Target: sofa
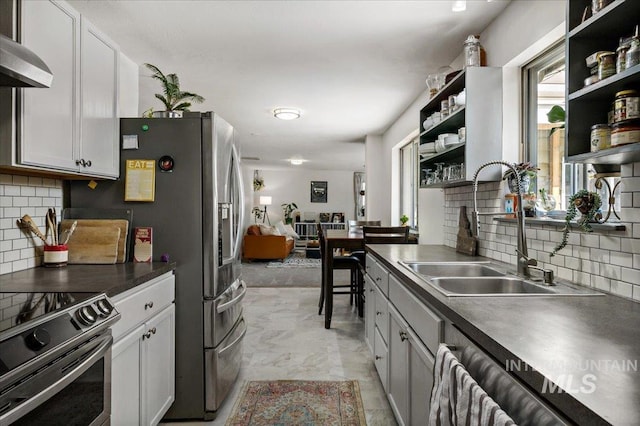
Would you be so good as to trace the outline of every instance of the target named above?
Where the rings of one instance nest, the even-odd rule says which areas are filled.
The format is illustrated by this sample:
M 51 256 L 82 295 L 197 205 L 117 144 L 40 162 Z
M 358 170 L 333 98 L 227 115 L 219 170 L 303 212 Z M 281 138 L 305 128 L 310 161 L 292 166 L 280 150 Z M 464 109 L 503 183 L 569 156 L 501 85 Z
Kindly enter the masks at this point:
M 270 260 L 277 259 L 284 260 L 290 254 L 294 247 L 295 243 L 294 238 L 286 235 L 280 235 L 276 230 L 275 234 L 272 229 L 269 229 L 263 225 L 252 225 L 248 227 L 247 232 L 243 239 L 243 260 L 249 261 L 256 260 Z

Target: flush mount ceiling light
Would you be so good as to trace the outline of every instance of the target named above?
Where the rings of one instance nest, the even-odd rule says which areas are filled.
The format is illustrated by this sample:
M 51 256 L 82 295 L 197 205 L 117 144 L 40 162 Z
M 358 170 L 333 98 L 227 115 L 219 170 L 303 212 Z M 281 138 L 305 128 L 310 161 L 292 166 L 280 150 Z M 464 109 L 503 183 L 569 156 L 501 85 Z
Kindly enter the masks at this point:
M 466 0 L 454 0 L 452 4 L 452 11 L 455 12 L 461 12 L 466 10 Z
M 287 160 L 289 161 L 291 165 L 301 165 L 308 160 L 301 159 L 297 158 Z
M 273 111 L 274 117 L 275 117 L 282 120 L 293 120 L 298 118 L 301 116 L 301 112 L 297 109 L 291 108 L 278 108 Z

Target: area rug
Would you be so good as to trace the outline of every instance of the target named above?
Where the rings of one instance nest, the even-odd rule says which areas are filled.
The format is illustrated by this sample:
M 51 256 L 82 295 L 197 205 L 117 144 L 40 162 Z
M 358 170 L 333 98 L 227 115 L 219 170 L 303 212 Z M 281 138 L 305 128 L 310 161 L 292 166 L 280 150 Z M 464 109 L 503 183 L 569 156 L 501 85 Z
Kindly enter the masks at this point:
M 366 426 L 366 421 L 358 381 L 307 381 L 282 380 L 278 381 L 251 381 L 246 384 L 237 400 L 230 416 L 225 426 L 270 426 L 274 425 L 285 426 L 325 426 L 329 425 L 338 426 Z
M 265 266 L 268 268 L 320 268 L 321 264 L 320 259 L 310 258 L 305 257 L 304 253 L 294 252 L 283 261 L 274 261 L 270 262 Z

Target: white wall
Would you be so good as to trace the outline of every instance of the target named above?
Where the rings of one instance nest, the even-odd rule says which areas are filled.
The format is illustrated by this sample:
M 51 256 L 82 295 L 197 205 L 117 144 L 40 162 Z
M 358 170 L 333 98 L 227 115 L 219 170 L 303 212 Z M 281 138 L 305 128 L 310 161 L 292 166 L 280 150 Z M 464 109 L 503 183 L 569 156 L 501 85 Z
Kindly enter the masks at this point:
M 264 207 L 259 205 L 259 196 L 272 196 L 272 205 L 268 207 L 267 211 L 272 225 L 283 219 L 281 204 L 293 202 L 297 205 L 300 212 L 323 213 L 341 212 L 345 214 L 345 220 L 355 219 L 355 208 L 353 184 L 353 177 L 354 171 L 315 170 L 295 169 L 267 170 L 259 169 L 266 186 L 260 191 L 254 192 L 252 187 L 253 171 L 257 168 L 253 165 L 244 164 L 243 169 L 247 214 L 246 225 L 252 224 L 254 220 L 250 213 L 253 206 Z M 328 191 L 327 203 L 310 203 L 310 181 L 327 181 Z
M 560 34 L 564 20 L 566 4 L 566 0 L 547 0 L 543 1 L 512 1 L 502 14 L 495 19 L 481 34 L 481 41 L 487 53 L 488 66 L 514 67 L 513 63 L 534 51 L 542 38 L 545 43 L 549 41 L 549 35 Z M 369 155 L 369 144 L 367 142 L 366 171 L 377 170 L 375 197 L 368 199 L 369 212 L 384 212 L 382 217 L 390 220 L 392 216 L 393 194 L 392 174 L 395 167 L 393 153 L 394 146 L 419 127 L 418 112 L 427 102 L 430 97 L 426 88 L 397 119 L 382 136 L 382 153 L 378 148 L 373 155 Z M 511 161 L 515 161 L 519 151 L 519 112 L 512 112 L 517 105 L 519 87 L 515 89 L 504 87 L 504 110 L 513 113 L 503 118 L 510 121 L 504 124 L 504 156 Z M 419 225 L 444 217 L 444 204 L 437 205 L 439 198 L 432 199 L 430 193 L 419 193 Z M 514 75 L 511 68 L 505 83 L 519 84 L 519 80 Z M 462 62 L 461 55 L 450 65 L 455 69 L 460 69 Z M 375 135 L 374 140 L 380 138 Z M 462 55 L 462 45 L 460 51 Z
M 391 169 L 390 152 L 383 144 L 382 137 L 378 135 L 368 135 L 365 140 L 366 202 L 366 220 L 381 220 L 383 225 L 390 225 L 390 207 L 391 203 L 390 190 Z
M 122 53 L 120 53 L 119 60 L 119 117 L 138 117 L 139 89 L 138 91 L 139 81 L 139 69 L 138 65 Z

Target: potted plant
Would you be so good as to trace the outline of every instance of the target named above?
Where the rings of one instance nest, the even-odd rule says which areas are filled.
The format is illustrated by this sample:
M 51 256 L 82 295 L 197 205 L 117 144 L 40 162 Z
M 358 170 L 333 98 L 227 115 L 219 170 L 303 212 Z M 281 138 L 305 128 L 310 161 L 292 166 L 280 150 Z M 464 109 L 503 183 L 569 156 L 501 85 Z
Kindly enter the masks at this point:
M 202 103 L 205 99 L 201 96 L 191 92 L 181 91 L 180 84 L 178 76 L 174 73 L 165 75 L 157 66 L 147 63 L 143 64 L 153 72 L 152 78 L 159 80 L 162 86 L 163 94 L 155 94 L 155 97 L 163 103 L 166 109 L 165 111 L 151 111 L 152 117 L 157 117 L 178 118 L 182 117 L 182 113 L 189 110 L 193 102 Z
M 407 226 L 408 220 L 409 222 L 409 218 L 408 216 L 403 214 L 400 218 L 401 225 L 403 226 Z
M 598 222 L 602 216 L 599 210 L 602 204 L 601 196 L 595 192 L 584 189 L 575 193 L 569 198 L 562 238 L 561 242 L 556 246 L 550 255 L 552 257 L 560 250 L 564 248 L 568 242 L 568 235 L 570 231 L 571 221 L 575 219 L 579 211 L 582 215 L 577 221 L 577 225 L 585 232 L 593 232 L 590 222 Z
M 558 105 L 554 105 L 547 114 L 547 118 L 549 123 L 553 124 L 558 123 L 563 123 L 559 126 L 552 127 L 548 136 L 550 138 L 557 130 L 564 129 L 565 127 L 566 113 L 563 107 Z
M 251 213 L 254 217 L 254 223 L 258 223 L 256 222 L 260 219 L 262 219 L 263 211 L 260 207 L 253 207 Z
M 281 205 L 282 209 L 283 209 L 284 221 L 287 224 L 291 224 L 293 223 L 293 219 L 292 215 L 294 211 L 298 208 L 296 204 L 292 202 L 290 203 L 285 203 Z
M 534 179 L 539 168 L 533 165 L 529 162 L 522 162 L 522 163 L 513 164 L 520 177 L 521 185 L 521 196 L 530 192 L 531 179 Z M 517 179 L 512 169 L 509 169 L 504 172 L 502 179 L 507 181 L 511 193 L 517 193 Z
M 255 176 L 253 179 L 253 187 L 254 191 L 259 191 L 263 189 L 265 185 L 264 183 L 264 179 L 263 178 L 259 176 Z

